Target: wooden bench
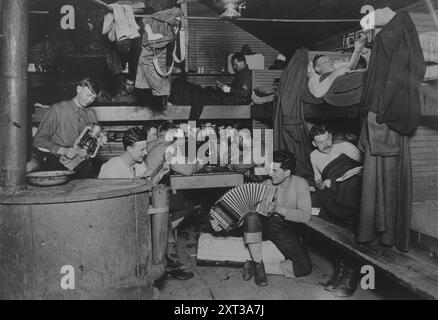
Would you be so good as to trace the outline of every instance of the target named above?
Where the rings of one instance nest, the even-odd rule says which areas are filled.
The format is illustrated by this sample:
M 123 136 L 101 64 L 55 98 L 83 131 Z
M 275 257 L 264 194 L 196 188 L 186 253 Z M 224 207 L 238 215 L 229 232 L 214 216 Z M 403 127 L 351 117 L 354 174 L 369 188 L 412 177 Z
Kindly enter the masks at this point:
M 434 261 L 418 251 L 412 249 L 407 253 L 401 252 L 396 249 L 377 246 L 367 246 L 356 243 L 354 236 L 349 230 L 326 221 L 316 216 L 312 216 L 311 221 L 306 225 L 306 229 L 312 233 L 316 233 L 337 248 L 353 257 L 358 259 L 367 264 L 373 265 L 376 269 L 403 286 L 420 296 L 427 299 L 438 299 L 438 264 Z

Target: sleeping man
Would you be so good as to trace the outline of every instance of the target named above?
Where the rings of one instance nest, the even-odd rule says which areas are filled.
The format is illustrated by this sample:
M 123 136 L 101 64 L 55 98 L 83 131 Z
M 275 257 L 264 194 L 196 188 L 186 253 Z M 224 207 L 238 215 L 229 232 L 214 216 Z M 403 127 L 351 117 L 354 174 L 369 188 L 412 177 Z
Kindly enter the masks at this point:
M 313 193 L 313 207 L 321 207 L 320 217 L 345 226 L 355 232 L 360 205 L 362 180 L 361 175 L 363 167 L 360 161 L 362 157 L 361 152 L 354 145 L 349 142 L 342 142 L 333 144 L 332 136 L 325 126 L 314 125 L 311 130 L 312 143 L 316 149 L 310 155 L 317 190 Z M 357 284 L 355 274 L 355 270 L 342 259 L 337 264 L 336 270 L 333 276 L 325 286 L 325 290 L 332 291 L 335 296 L 350 296 L 354 293 Z

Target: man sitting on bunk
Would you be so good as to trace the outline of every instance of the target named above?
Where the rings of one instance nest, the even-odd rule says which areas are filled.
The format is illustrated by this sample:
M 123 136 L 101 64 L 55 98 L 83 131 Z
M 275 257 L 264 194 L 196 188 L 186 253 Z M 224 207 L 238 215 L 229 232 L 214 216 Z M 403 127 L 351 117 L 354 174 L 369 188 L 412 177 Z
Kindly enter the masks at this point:
M 347 63 L 337 64 L 331 59 L 324 55 L 316 55 L 313 60 L 312 67 L 314 72 L 310 72 L 308 85 L 310 93 L 317 98 L 323 97 L 330 89 L 336 79 L 353 70 L 355 70 L 361 57 L 361 52 L 365 45 L 366 41 L 364 39 L 355 41 L 355 50 Z
M 126 178 L 145 178 L 151 176 L 153 185 L 159 184 L 162 179 L 170 170 L 168 163 L 162 160 L 161 163 L 162 167 L 152 168 L 146 166 L 145 159 L 147 163 L 147 138 L 143 129 L 137 128 L 131 128 L 125 132 L 123 139 L 124 153 L 111 159 L 103 165 L 99 174 L 99 179 Z M 177 253 L 175 240 L 171 232 L 171 228 L 169 225 L 168 240 L 166 244 L 166 249 L 162 251 L 166 253 L 167 262 L 166 271 L 166 275 L 173 278 L 181 280 L 189 279 L 193 277 L 193 273 L 186 271 L 184 265 L 179 261 Z M 173 214 L 176 210 L 173 208 L 174 202 L 171 198 L 169 201 L 169 211 Z M 160 276 L 164 271 L 164 266 L 153 265 L 156 269 Z M 161 232 L 152 225 L 152 232 Z M 169 224 L 175 219 L 170 218 Z
M 255 283 L 259 286 L 266 286 L 267 282 L 262 255 L 262 237 L 273 242 L 286 259 L 281 264 L 282 271 L 286 276 L 295 277 L 302 277 L 310 274 L 312 269 L 312 263 L 304 246 L 300 240 L 300 224 L 309 222 L 311 215 L 311 200 L 308 182 L 304 179 L 292 174 L 296 165 L 296 160 L 292 153 L 285 151 L 276 151 L 273 155 L 273 162 L 271 166 L 270 179 L 265 183 L 278 187 L 277 196 L 272 204 L 271 215 L 265 217 L 257 213 L 248 213 L 243 219 L 244 241 L 248 246 L 252 260 L 245 263 L 243 270 L 243 279 L 248 280 L 255 276 Z
M 209 87 L 203 88 L 199 85 L 195 85 L 181 78 L 173 80 L 172 85 L 171 94 L 168 101 L 175 105 L 188 105 L 192 106 L 190 114 L 190 120 L 197 120 L 201 114 L 204 105 L 240 105 L 250 103 L 252 88 L 252 74 L 247 65 L 245 55 L 239 52 L 232 55 L 232 65 L 233 69 L 236 73 L 233 81 L 231 85 L 227 85 L 217 81 L 217 88 Z
M 361 163 L 362 157 L 361 152 L 354 145 L 349 142 L 341 142 L 333 144 L 331 134 L 324 125 L 314 125 L 311 130 L 312 144 L 317 148 L 311 153 L 310 157 L 314 172 L 315 181 L 317 189 L 312 196 L 313 206 L 321 208 L 320 217 L 345 226 L 355 232 L 360 207 L 362 182 L 361 175 L 363 167 Z M 336 270 L 333 276 L 325 285 L 325 289 L 332 292 L 335 296 L 350 296 L 354 293 L 357 284 L 355 274 L 355 270 L 348 265 L 343 259 L 336 263 Z

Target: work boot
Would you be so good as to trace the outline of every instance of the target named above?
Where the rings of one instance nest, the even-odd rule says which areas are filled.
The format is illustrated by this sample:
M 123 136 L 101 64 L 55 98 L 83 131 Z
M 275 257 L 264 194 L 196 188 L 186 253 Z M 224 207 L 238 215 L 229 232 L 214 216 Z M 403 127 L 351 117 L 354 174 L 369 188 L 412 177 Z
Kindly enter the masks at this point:
M 246 260 L 246 261 L 243 268 L 242 273 L 243 280 L 246 281 L 250 280 L 255 274 L 255 262 L 251 260 Z
M 335 290 L 331 291 L 333 295 L 339 297 L 349 297 L 353 295 L 356 290 L 357 286 L 356 272 L 353 268 L 347 265 L 346 266 L 346 270 L 344 273 L 344 275 Z
M 331 292 L 336 289 L 344 275 L 346 270 L 346 266 L 344 261 L 342 260 L 340 261 L 336 261 L 336 265 L 335 270 L 332 276 L 324 286 L 324 290 Z
M 259 262 L 255 262 L 255 283 L 259 286 L 265 286 L 268 284 L 266 275 L 263 261 Z

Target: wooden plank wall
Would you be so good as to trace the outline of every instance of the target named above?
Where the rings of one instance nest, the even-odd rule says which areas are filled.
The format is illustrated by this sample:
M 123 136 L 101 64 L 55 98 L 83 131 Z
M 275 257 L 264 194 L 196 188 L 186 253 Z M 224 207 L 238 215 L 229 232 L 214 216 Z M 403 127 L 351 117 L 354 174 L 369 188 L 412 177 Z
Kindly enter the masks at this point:
M 247 32 L 231 22 L 222 20 L 189 20 L 188 33 L 188 62 L 189 70 L 196 71 L 198 67 L 204 67 L 205 72 L 217 72 L 227 68 L 227 57 L 229 53 L 239 52 L 244 44 L 248 44 L 253 52 L 264 54 L 265 60 L 265 70 L 272 66 L 279 52 L 268 45 L 258 38 Z M 188 16 L 219 17 L 218 13 L 212 10 L 205 5 L 198 2 L 188 2 Z M 197 83 L 203 85 L 211 85 L 211 77 L 202 76 L 197 78 Z
M 438 118 L 424 118 L 417 131 L 410 140 L 411 153 L 412 157 L 413 185 L 413 194 L 414 208 L 412 220 L 412 229 L 423 234 L 436 238 L 438 238 L 438 216 L 436 213 L 438 210 Z

